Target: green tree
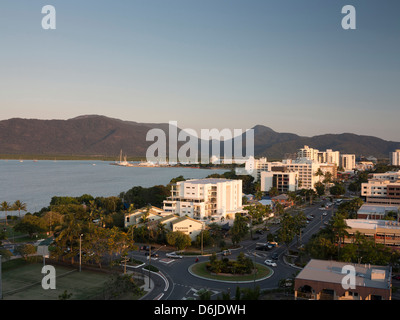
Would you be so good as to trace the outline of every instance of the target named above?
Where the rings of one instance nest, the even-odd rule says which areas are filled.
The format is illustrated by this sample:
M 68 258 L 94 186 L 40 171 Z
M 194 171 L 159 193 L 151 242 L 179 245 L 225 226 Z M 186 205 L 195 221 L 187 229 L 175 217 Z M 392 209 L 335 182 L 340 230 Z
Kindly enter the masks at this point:
M 168 244 L 177 248 L 177 250 L 182 250 L 191 245 L 191 240 L 190 236 L 180 231 L 175 231 L 171 232 L 166 233 L 166 239 Z
M 39 217 L 29 214 L 27 214 L 15 225 L 14 230 L 18 232 L 27 233 L 28 233 L 31 238 L 35 235 L 33 234 L 40 233 L 46 231 L 46 224 L 45 220 Z
M 34 245 L 30 244 L 25 244 L 18 246 L 15 250 L 15 252 L 23 257 L 23 259 L 28 260 L 28 258 L 31 254 L 32 255 L 36 254 L 36 248 Z
M 233 244 L 238 244 L 247 234 L 249 230 L 248 224 L 247 223 L 247 219 L 244 218 L 240 213 L 236 213 L 235 215 L 235 219 L 232 227 L 229 231 L 232 239 Z
M 340 249 L 343 238 L 348 235 L 347 231 L 348 227 L 342 215 L 337 213 L 334 217 L 333 220 L 332 226 L 332 230 L 337 239 L 338 255 L 339 260 L 340 258 Z
M 335 196 L 343 195 L 346 191 L 345 186 L 344 188 L 343 184 L 337 183 L 335 183 L 329 190 L 332 195 L 337 195 Z

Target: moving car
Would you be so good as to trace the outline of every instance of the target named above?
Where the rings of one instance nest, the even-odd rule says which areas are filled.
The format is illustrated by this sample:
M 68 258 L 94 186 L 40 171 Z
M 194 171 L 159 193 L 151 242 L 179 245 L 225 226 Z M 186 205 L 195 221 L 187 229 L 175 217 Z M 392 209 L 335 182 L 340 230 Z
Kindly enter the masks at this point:
M 265 260 L 264 262 L 266 265 L 275 267 L 278 265 L 276 263 L 269 259 Z
M 274 260 L 278 260 L 278 255 L 276 252 L 272 254 L 271 258 Z
M 177 252 L 173 252 L 171 253 L 167 253 L 166 256 L 170 258 L 178 259 L 182 259 L 184 257 L 175 253 Z

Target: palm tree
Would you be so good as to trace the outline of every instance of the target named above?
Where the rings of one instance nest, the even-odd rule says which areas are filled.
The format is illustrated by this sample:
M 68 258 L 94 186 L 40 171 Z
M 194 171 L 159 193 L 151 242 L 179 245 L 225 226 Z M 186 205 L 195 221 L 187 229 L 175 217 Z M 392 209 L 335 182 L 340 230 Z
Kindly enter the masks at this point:
M 13 205 L 13 209 L 20 211 L 19 212 L 19 218 L 20 216 L 20 212 L 21 210 L 26 212 L 27 211 L 27 207 L 26 203 L 22 203 L 20 200 L 16 200 Z
M 321 183 L 321 176 L 324 176 L 324 174 L 322 170 L 320 169 L 322 168 L 317 168 L 319 169 L 315 172 L 315 176 L 319 176 L 319 180 Z
M 337 213 L 333 219 L 332 228 L 332 230 L 337 237 L 338 251 L 338 259 L 339 259 L 341 243 L 342 238 L 344 241 L 344 237 L 348 235 L 347 231 L 348 227 L 345 220 L 343 216 Z
M 7 225 L 8 225 L 7 216 L 7 211 L 11 210 L 12 208 L 8 202 L 7 201 L 3 201 L 0 205 L 0 210 L 5 212 L 6 224 Z

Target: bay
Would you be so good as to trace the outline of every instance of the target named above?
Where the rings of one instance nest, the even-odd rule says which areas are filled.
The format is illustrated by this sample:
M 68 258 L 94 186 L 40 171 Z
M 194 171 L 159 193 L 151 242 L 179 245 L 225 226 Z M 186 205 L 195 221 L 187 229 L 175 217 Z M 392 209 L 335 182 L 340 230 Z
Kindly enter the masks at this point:
M 171 179 L 181 175 L 186 179 L 204 178 L 210 174 L 227 172 L 227 169 L 207 169 L 164 167 L 125 167 L 112 165 L 106 161 L 66 161 L 42 160 L 38 161 L 28 160 L 0 160 L 0 203 L 6 201 L 11 204 L 18 200 L 27 204 L 27 211 L 32 213 L 48 206 L 53 196 L 80 196 L 87 193 L 94 197 L 103 196 L 117 196 L 135 186 L 150 187 L 157 185 L 167 185 Z M 0 212 L 0 217 L 5 218 L 4 212 Z M 8 212 L 12 215 L 18 215 L 18 212 Z

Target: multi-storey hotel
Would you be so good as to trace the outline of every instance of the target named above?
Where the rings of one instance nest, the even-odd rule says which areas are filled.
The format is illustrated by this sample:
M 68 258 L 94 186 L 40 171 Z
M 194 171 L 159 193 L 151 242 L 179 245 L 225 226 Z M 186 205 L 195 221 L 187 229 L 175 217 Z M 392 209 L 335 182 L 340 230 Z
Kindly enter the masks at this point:
M 207 179 L 196 179 L 178 182 L 171 187 L 171 196 L 164 200 L 163 205 L 163 210 L 172 213 L 182 216 L 186 215 L 192 218 L 198 219 L 211 218 L 225 218 L 229 215 L 232 219 L 236 212 L 242 211 L 242 180 L 234 180 L 214 178 Z

